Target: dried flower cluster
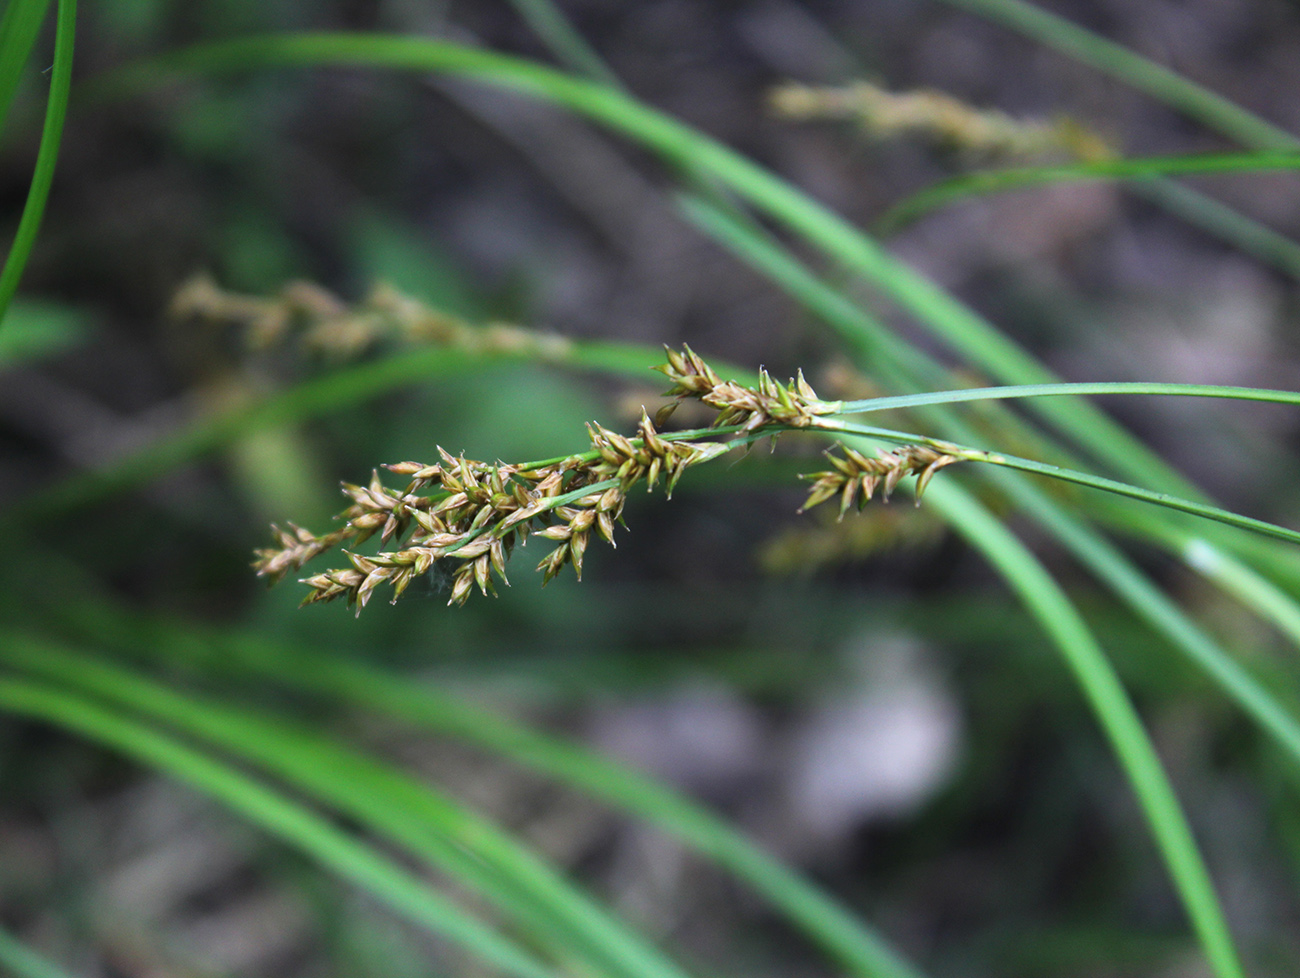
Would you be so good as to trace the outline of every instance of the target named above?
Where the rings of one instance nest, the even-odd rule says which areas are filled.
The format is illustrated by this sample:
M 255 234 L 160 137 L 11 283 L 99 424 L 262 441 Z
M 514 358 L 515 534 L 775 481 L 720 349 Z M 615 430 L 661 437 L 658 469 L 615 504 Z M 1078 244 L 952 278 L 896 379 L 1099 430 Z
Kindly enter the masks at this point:
M 523 355 L 542 361 L 561 360 L 571 352 L 571 342 L 559 336 L 504 323 L 477 326 L 416 300 L 385 283 L 378 283 L 364 300 L 352 306 L 319 285 L 309 282 L 291 282 L 273 299 L 224 291 L 208 276 L 198 276 L 185 283 L 171 300 L 172 316 L 241 328 L 251 349 L 265 349 L 295 338 L 305 349 L 343 360 L 360 354 L 385 341 L 426 344 L 456 348 L 475 353 L 499 353 Z
M 650 419 L 643 415 L 635 440 L 595 425 L 588 426 L 593 450 L 553 462 L 521 466 L 459 459 L 440 449 L 441 463 L 430 465 L 408 461 L 385 467 L 412 480 L 401 492 L 386 489 L 376 472 L 368 486 L 344 485 L 353 504 L 339 516 L 345 524 L 335 532 L 317 537 L 301 527 L 273 528 L 278 547 L 258 551 L 254 567 L 273 582 L 328 549 L 348 541 L 357 546 L 378 531 L 384 543 L 406 540 L 402 548 L 367 556 L 346 550 L 351 567 L 329 570 L 304 579 L 311 591 L 303 604 L 345 597 L 360 612 L 380 584 L 391 585 L 395 602 L 411 583 L 448 557 L 458 560 L 449 603 L 463 604 L 476 585 L 484 594 L 495 591 L 494 574 L 506 581 L 505 565 L 514 547 L 533 534 L 559 543 L 538 565 L 547 582 L 571 563 L 580 579 L 583 557 L 592 533 L 613 545 L 614 523 L 620 519 L 628 491 L 641 480 L 651 489 L 663 477 L 669 495 L 685 469 L 728 450 L 725 445 L 674 440 L 659 435 Z
M 377 471 L 367 486 L 344 484 L 343 491 L 352 500 L 337 531 L 318 536 L 296 525 L 272 528 L 277 546 L 257 551 L 256 571 L 274 583 L 325 551 L 346 544 L 356 547 L 378 532 L 384 545 L 395 541 L 400 548 L 367 555 L 345 550 L 350 566 L 328 570 L 302 580 L 311 589 L 303 604 L 344 598 L 360 612 L 381 584 L 392 586 L 392 601 L 443 560 L 457 560 L 449 603 L 463 604 L 476 586 L 483 593 L 495 593 L 495 577 L 506 580 L 505 566 L 514 548 L 533 534 L 559 544 L 539 563 L 546 583 L 571 563 L 580 580 L 585 551 L 593 533 L 612 545 L 630 488 L 643 481 L 650 490 L 663 479 L 668 496 L 686 469 L 726 453 L 734 442 L 686 440 L 684 435 L 661 435 L 656 428 L 682 399 L 696 399 L 718 411 L 713 427 L 733 427 L 746 444 L 756 434 L 825 425 L 821 419 L 842 409 L 841 402 L 822 402 L 801 375 L 783 385 L 763 371 L 755 388 L 723 380 L 688 346 L 681 351 L 667 350 L 667 363 L 655 368 L 670 378 L 672 401 L 653 422 L 643 410 L 636 436 L 629 438 L 595 424 L 588 426 L 592 450 L 556 460 L 522 464 L 490 463 L 455 457 L 439 447 L 440 463 L 401 462 L 384 467 L 411 480 L 400 492 L 384 485 Z M 886 498 L 904 475 L 918 474 L 917 498 L 936 470 L 959 459 L 936 448 L 910 445 L 870 459 L 846 447 L 846 459 L 830 456 L 835 471 L 818 473 L 806 509 L 839 493 L 842 514 L 855 499 L 860 507 L 880 485 Z
M 683 399 L 694 398 L 719 411 L 713 427 L 738 426 L 744 435 L 768 425 L 807 427 L 816 425 L 818 417 L 838 413 L 843 403 L 822 401 L 803 377 L 802 371 L 786 384 L 778 383 L 763 369 L 757 388 L 749 388 L 732 381 L 723 381 L 688 345 L 680 353 L 666 348 L 668 363 L 653 368 L 663 373 L 673 382 L 673 387 L 664 395 L 676 398 L 656 415 L 656 423 L 662 424 Z
M 877 457 L 873 458 L 841 445 L 846 457 L 840 458 L 828 451 L 826 456 L 834 468 L 804 477 L 815 480 L 801 512 L 839 495 L 840 499 L 840 519 L 855 502 L 860 511 L 879 488 L 886 501 L 901 480 L 908 475 L 917 475 L 915 494 L 918 504 L 928 483 L 939 469 L 962 460 L 960 456 L 948 453 L 936 448 L 920 445 L 904 445 L 889 451 L 880 450 Z
M 925 136 L 947 147 L 983 155 L 1022 158 L 1062 153 L 1084 161 L 1112 158 L 1116 153 L 1103 138 L 1068 117 L 1051 121 L 1018 119 L 996 110 L 978 110 L 946 94 L 931 90 L 893 93 L 866 82 L 860 81 L 842 86 L 809 86 L 791 83 L 774 88 L 769 99 L 774 112 L 787 118 L 853 120 L 873 138 L 886 139 L 915 135 Z

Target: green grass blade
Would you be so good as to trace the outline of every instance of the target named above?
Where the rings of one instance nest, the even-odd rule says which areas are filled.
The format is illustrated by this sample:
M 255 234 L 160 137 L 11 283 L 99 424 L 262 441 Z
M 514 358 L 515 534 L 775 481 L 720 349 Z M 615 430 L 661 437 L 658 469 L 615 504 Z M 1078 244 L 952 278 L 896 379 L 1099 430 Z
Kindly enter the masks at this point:
M 247 763 L 256 764 L 321 802 L 397 842 L 484 893 L 499 909 L 533 926 L 558 951 L 582 955 L 594 973 L 638 978 L 686 978 L 669 960 L 490 823 L 401 772 L 305 728 L 194 696 L 177 693 L 95 658 L 43 642 L 12 642 L 0 654 L 8 664 L 83 690 L 205 740 Z
M 36 238 L 52 183 L 65 120 L 70 89 L 75 32 L 76 0 L 58 0 L 54 61 L 46 115 L 38 155 L 18 228 L 0 274 L 0 328 L 8 307 L 14 296 Z
M 1198 154 L 1109 160 L 1035 167 L 1012 167 L 959 175 L 942 181 L 916 193 L 890 208 L 873 226 L 878 234 L 887 235 L 942 207 L 959 200 L 1066 181 L 1133 179 L 1147 180 L 1157 176 L 1195 175 L 1292 170 L 1300 168 L 1300 154 L 1293 152 L 1256 152 L 1247 153 Z
M 50 0 L 9 0 L 0 19 L 0 131 L 4 128 L 10 110 L 50 4 Z
M 1300 722 L 1261 684 L 1222 649 L 1120 551 L 1082 521 L 1030 486 L 1013 486 L 1010 478 L 1001 481 L 1017 502 L 1141 616 L 1185 653 L 1211 680 L 1287 752 L 1300 766 Z M 1201 539 L 1187 544 L 1201 552 L 1205 561 L 1212 552 L 1225 561 L 1230 559 Z M 1258 601 L 1255 606 L 1267 611 L 1271 621 L 1278 608 L 1263 609 Z M 1295 620 L 1294 604 L 1285 613 Z
M 477 744 L 654 823 L 748 883 L 853 974 L 883 978 L 916 978 L 920 974 L 859 919 L 703 807 L 651 780 L 583 748 L 531 730 L 469 706 L 430 687 L 416 688 L 410 683 L 344 659 L 272 647 L 251 636 L 213 638 L 231 646 L 231 659 L 276 676 L 279 681 L 319 692 L 346 703 Z
M 1221 202 L 1194 189 L 1168 179 L 1129 183 L 1126 188 L 1132 193 L 1150 200 L 1176 216 L 1291 276 L 1300 280 L 1300 243 Z
M 591 118 L 647 146 L 689 172 L 710 175 L 762 211 L 812 242 L 848 269 L 867 278 L 980 368 L 1006 383 L 1049 383 L 1057 379 L 1034 358 L 971 310 L 882 249 L 875 241 L 802 193 L 725 146 L 615 90 L 572 77 L 525 60 L 437 41 L 377 35 L 335 34 L 296 34 L 246 38 L 193 47 L 118 70 L 97 85 L 100 95 L 122 95 L 167 78 L 205 72 L 245 71 L 260 66 L 348 65 L 450 72 L 553 101 Z M 1033 408 L 1124 474 L 1188 496 L 1196 493 L 1143 445 L 1102 413 L 1084 402 L 1056 400 L 1036 402 Z
M 500 972 L 524 978 L 553 978 L 551 971 L 501 935 L 461 910 L 455 903 L 433 891 L 399 866 L 311 811 L 273 791 L 248 776 L 145 725 L 66 691 L 25 680 L 5 678 L 0 679 L 0 710 L 47 722 L 102 744 L 161 771 L 210 796 L 264 830 L 300 850 L 337 875 L 357 885 L 407 919 L 468 949 Z
M 1272 623 L 1300 649 L 1300 606 L 1288 595 L 1250 567 L 1201 538 L 1176 541 L 1181 547 L 1185 562 Z
M 1118 596 L 1212 679 L 1220 689 L 1300 763 L 1300 722 L 1110 543 L 1013 471 L 991 471 L 990 476 Z M 686 211 L 699 227 L 773 280 L 845 339 L 851 350 L 862 349 L 867 360 L 884 360 L 878 374 L 902 385 L 910 374 L 938 378 L 937 383 L 951 382 L 944 369 L 922 353 L 905 344 L 841 294 L 813 275 L 787 250 L 712 209 L 690 201 Z M 1162 520 L 1143 517 L 1140 529 L 1241 599 L 1300 643 L 1300 609 L 1289 597 L 1206 540 Z M 863 404 L 917 409 L 953 437 L 973 440 L 972 432 L 949 412 L 944 404 L 984 396 L 979 389 L 970 393 L 960 391 L 870 399 Z M 1033 433 L 1011 426 L 1010 436 L 1021 442 L 1031 438 Z M 1016 388 L 1012 391 L 1056 390 L 1050 386 Z
M 149 481 L 233 443 L 249 433 L 338 412 L 394 389 L 447 376 L 460 376 L 499 362 L 539 362 L 585 370 L 589 369 L 644 380 L 655 376 L 648 368 L 661 357 L 658 351 L 634 345 L 593 341 L 572 341 L 557 346 L 554 355 L 540 358 L 536 352 L 469 351 L 440 348 L 421 348 L 396 354 L 378 361 L 351 365 L 302 382 L 262 399 L 194 422 L 176 434 L 164 438 L 99 470 L 75 475 L 51 488 L 43 489 L 5 513 L 9 522 L 38 520 L 66 510 L 95 503 L 114 494 Z
M 245 632 L 205 630 L 193 624 L 130 615 L 114 604 L 93 599 L 89 585 L 78 588 L 76 600 L 58 602 L 60 625 L 133 656 L 188 665 L 194 668 L 311 692 L 353 708 L 474 743 L 657 825 L 742 879 L 851 973 L 869 978 L 919 978 L 919 972 L 852 913 L 705 808 L 650 779 L 582 747 L 527 728 L 466 703 L 427 684 L 418 684 L 322 650 L 301 648 Z M 75 579 L 76 568 L 64 567 L 59 576 Z
M 1099 721 L 1136 794 L 1211 967 L 1219 978 L 1243 978 L 1244 972 L 1203 859 L 1154 748 L 1117 676 L 1074 606 L 1040 563 L 999 520 L 952 481 L 931 485 L 932 503 L 941 509 L 952 526 L 983 553 L 1043 627 L 1065 659 Z
M 1065 19 L 1021 0 L 943 0 L 948 3 L 994 21 L 1123 82 L 1212 129 L 1247 146 L 1280 150 L 1300 148 L 1300 140 L 1294 135 L 1179 74 Z
M 1048 477 L 1131 498 L 1290 542 L 1300 544 L 1300 532 L 1265 521 L 1235 513 L 1224 509 L 1084 472 L 1003 453 L 997 453 L 909 433 L 822 418 L 817 430 L 870 437 L 898 444 L 917 444 L 926 445 L 968 461 L 988 463 Z
M 572 25 L 561 10 L 550 0 L 510 0 L 511 4 L 556 57 L 570 69 L 593 79 L 618 88 L 621 82 L 601 57 Z
M 31 949 L 4 930 L 0 928 L 0 970 L 14 978 L 69 978 L 69 974 Z
M 1001 400 L 1031 397 L 1072 395 L 1081 396 L 1116 395 L 1179 396 L 1232 399 L 1300 405 L 1300 392 L 1221 385 L 1131 382 L 1084 382 L 973 388 L 874 398 L 843 402 L 841 413 L 851 414 L 903 409 L 923 406 L 987 400 Z

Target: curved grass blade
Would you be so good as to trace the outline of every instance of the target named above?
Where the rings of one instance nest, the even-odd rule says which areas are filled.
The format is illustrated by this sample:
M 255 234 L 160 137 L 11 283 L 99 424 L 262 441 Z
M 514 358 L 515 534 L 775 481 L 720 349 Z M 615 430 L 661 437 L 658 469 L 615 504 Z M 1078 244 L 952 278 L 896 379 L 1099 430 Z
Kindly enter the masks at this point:
M 0 328 L 8 307 L 14 296 L 36 238 L 52 183 L 65 120 L 70 89 L 76 14 L 76 0 L 58 0 L 54 62 L 46 114 L 40 146 L 24 208 L 15 237 L 0 273 Z
M 1208 127 L 1248 147 L 1265 151 L 1294 151 L 1300 149 L 1300 138 L 1179 74 L 1059 16 L 1020 0 L 945 0 L 951 4 L 997 22 L 1127 84 Z M 1130 189 L 1195 225 L 1295 277 L 1300 279 L 1300 244 L 1200 192 L 1167 179 L 1159 178 L 1131 184 Z
M 469 351 L 440 348 L 422 348 L 401 353 L 376 361 L 352 365 L 309 379 L 253 403 L 239 406 L 196 422 L 100 470 L 78 474 L 53 487 L 39 491 L 4 514 L 7 522 L 38 520 L 66 510 L 95 503 L 118 492 L 145 483 L 230 444 L 251 432 L 338 412 L 393 389 L 444 376 L 461 376 L 490 364 L 502 362 L 542 362 L 577 369 L 591 369 L 643 380 L 651 376 L 649 366 L 659 358 L 659 352 L 635 345 L 596 341 L 569 341 L 563 345 L 564 354 L 539 359 L 537 352 Z
M 1083 472 L 1002 453 L 997 453 L 913 434 L 823 418 L 818 425 L 820 431 L 860 435 L 900 444 L 922 444 L 964 460 L 998 465 L 1077 484 L 1158 505 L 1300 545 L 1300 532 L 1265 521 L 1235 513 L 1224 509 Z
M 1300 649 L 1300 608 L 1288 595 L 1250 567 L 1202 539 L 1168 541 L 1173 546 L 1180 546 L 1186 563 L 1216 583 L 1266 620 L 1270 621 Z
M 351 65 L 454 73 L 559 103 L 639 142 L 691 173 L 707 174 L 878 287 L 979 368 L 1008 383 L 1051 383 L 1058 379 L 1025 350 L 963 304 L 881 248 L 878 243 L 789 184 L 720 143 L 618 91 L 517 58 L 438 41 L 401 37 L 334 33 L 259 36 L 192 47 L 121 68 L 98 82 L 100 96 L 122 95 L 167 78 L 202 72 L 238 72 L 261 66 Z M 1148 448 L 1101 412 L 1085 402 L 1050 400 L 1035 403 L 1033 409 L 1127 476 L 1155 483 L 1171 491 L 1193 496 L 1196 491 L 1165 466 Z
M 649 821 L 710 858 L 761 893 L 796 926 L 854 974 L 884 978 L 919 978 L 919 972 L 859 919 L 702 806 L 644 776 L 585 749 L 477 709 L 427 686 L 422 688 L 346 659 L 269 645 L 254 636 L 213 635 L 212 639 L 230 651 L 220 656 L 298 688 L 309 689 L 345 703 L 479 745 Z
M 1044 45 L 1125 83 L 1208 127 L 1245 145 L 1265 149 L 1283 150 L 1300 148 L 1300 138 L 1248 111 L 1231 101 L 1177 73 L 1057 15 L 1020 0 L 943 0 L 950 4 L 999 23 Z
M 172 691 L 121 668 L 71 650 L 29 640 L 0 650 L 0 655 L 8 664 L 77 688 L 163 722 L 275 774 L 299 790 L 389 838 L 483 892 L 501 910 L 529 924 L 557 951 L 584 957 L 583 971 L 634 978 L 686 978 L 674 964 L 489 822 L 400 771 L 308 729 L 213 701 Z
M 16 94 L 50 4 L 50 0 L 9 0 L 0 19 L 0 130 L 3 129 Z
M 1204 193 L 1171 180 L 1133 181 L 1126 185 L 1129 191 L 1154 203 L 1187 222 L 1295 278 L 1300 280 L 1300 243 Z
M 0 928 L 0 970 L 17 978 L 69 978 L 68 973 L 31 949 L 4 930 Z
M 0 710 L 53 724 L 111 748 L 163 772 L 216 799 L 252 823 L 302 851 L 335 874 L 354 883 L 405 918 L 469 950 L 502 973 L 524 978 L 554 978 L 552 972 L 540 962 L 376 851 L 304 807 L 289 800 L 239 771 L 147 726 L 86 699 L 51 686 L 12 678 L 0 678 Z
M 1245 978 L 1238 955 L 1203 859 L 1154 748 L 1116 674 L 1076 609 L 1043 566 L 999 520 L 952 481 L 931 485 L 931 499 L 957 531 L 982 552 L 1043 627 L 1067 663 L 1099 721 L 1136 794 L 1211 967 L 1219 978 Z
M 1300 169 L 1300 152 L 1256 152 L 1241 153 L 1200 154 L 1118 159 L 1046 166 L 1005 168 L 958 175 L 941 181 L 906 198 L 886 211 L 872 227 L 878 235 L 888 235 L 912 223 L 923 216 L 956 201 L 1054 183 L 1093 180 L 1149 180 L 1154 177 L 1278 171 Z
M 1300 763 L 1300 723 L 1285 707 L 1107 540 L 1015 472 L 992 470 L 989 475 L 1119 597 L 1220 686 L 1221 690 Z M 905 344 L 840 293 L 817 278 L 784 248 L 697 202 L 689 202 L 687 213 L 701 228 L 764 273 L 837 332 L 850 348 L 881 364 L 878 375 L 905 387 L 917 373 L 935 379 L 933 383 L 951 383 L 948 373 L 925 354 Z M 1165 546 L 1222 587 L 1236 595 L 1300 645 L 1300 605 L 1209 541 L 1161 519 L 1144 518 L 1138 527 L 1127 527 Z M 922 412 L 954 437 L 973 440 L 973 433 L 946 409 L 943 402 L 974 398 L 984 388 L 969 395 L 962 391 L 928 394 L 872 399 L 861 403 L 909 408 Z M 1010 427 L 1011 437 L 1023 442 L 1032 435 L 1021 427 Z M 1055 390 L 1053 386 L 1010 390 Z
M 580 746 L 531 730 L 429 687 L 321 650 L 300 648 L 250 633 L 207 630 L 193 624 L 133 616 L 111 603 L 91 599 L 92 588 L 80 587 L 76 601 L 60 603 L 60 623 L 136 658 L 182 663 L 209 672 L 278 683 L 287 688 L 311 692 L 347 706 L 482 746 L 535 771 L 576 788 L 660 827 L 743 880 L 850 972 L 868 978 L 919 978 L 920 973 L 856 916 L 703 807 L 668 788 Z M 76 576 L 76 568 L 67 567 L 67 575 Z
M 1300 405 L 1300 392 L 1282 390 L 1219 385 L 1130 382 L 1084 382 L 973 388 L 873 398 L 843 402 L 842 414 L 852 414 L 901 409 L 932 405 L 987 400 L 1002 400 L 1032 397 L 1074 395 L 1080 396 L 1119 395 L 1180 396 L 1231 399 Z
M 573 26 L 561 10 L 549 0 L 510 0 L 511 4 L 554 55 L 572 70 L 614 87 L 620 87 L 620 81 L 601 57 Z

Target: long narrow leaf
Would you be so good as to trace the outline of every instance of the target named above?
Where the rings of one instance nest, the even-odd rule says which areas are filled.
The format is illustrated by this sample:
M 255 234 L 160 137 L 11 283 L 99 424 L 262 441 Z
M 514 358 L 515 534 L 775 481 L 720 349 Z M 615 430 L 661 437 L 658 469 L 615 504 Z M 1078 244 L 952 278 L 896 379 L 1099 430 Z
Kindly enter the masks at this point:
M 1153 747 L 1117 676 L 1077 611 L 1052 577 L 1013 534 L 967 493 L 951 481 L 932 485 L 932 503 L 943 511 L 950 524 L 983 553 L 1044 628 L 1068 664 L 1101 725 L 1135 791 L 1210 964 L 1218 978 L 1241 978 L 1244 974 L 1213 885 L 1185 817 Z
M 121 95 L 172 76 L 206 72 L 246 71 L 257 66 L 358 65 L 455 73 L 553 101 L 591 118 L 655 150 L 677 166 L 708 175 L 823 250 L 831 258 L 875 284 L 975 364 L 1006 383 L 1051 383 L 1058 379 L 1015 342 L 999 333 L 991 324 L 888 253 L 869 237 L 790 185 L 725 146 L 615 90 L 572 77 L 525 60 L 439 41 L 401 37 L 333 33 L 260 36 L 192 47 L 118 70 L 98 84 L 99 95 Z M 1196 492 L 1136 439 L 1091 405 L 1071 400 L 1034 401 L 1034 409 L 1124 474 L 1188 496 Z
M 116 666 L 45 642 L 11 640 L 0 652 L 6 663 L 74 687 L 160 720 L 261 767 L 371 829 L 389 837 L 483 892 L 502 910 L 538 927 L 556 948 L 586 957 L 586 966 L 603 974 L 647 978 L 686 978 L 682 972 L 665 957 L 496 828 L 437 791 L 384 764 L 310 730 L 211 700 L 174 692 Z
M 0 19 L 0 132 L 7 121 L 8 115 L 50 4 L 50 0 L 9 0 Z
M 1261 172 L 1300 169 L 1300 154 L 1292 152 L 1273 152 L 1200 154 L 1119 159 L 1033 167 L 1012 167 L 958 175 L 925 188 L 891 207 L 873 226 L 879 234 L 889 234 L 931 212 L 959 200 L 1066 181 L 1132 179 L 1147 180 L 1156 176 L 1194 175 Z
M 130 616 L 113 604 L 91 601 L 89 588 L 80 588 L 78 600 L 61 605 L 60 618 L 66 627 L 84 620 L 87 636 L 129 653 L 275 683 L 323 695 L 339 703 L 473 742 L 658 825 L 744 880 L 853 974 L 883 978 L 918 978 L 920 973 L 857 917 L 704 808 L 652 780 L 581 747 L 519 726 L 428 686 L 411 682 L 317 649 L 307 650 L 246 633 L 204 630 L 193 625 Z
M 15 237 L 0 273 L 0 326 L 16 291 L 38 232 L 52 183 L 64 126 L 71 83 L 76 14 L 76 0 L 58 0 L 54 61 L 46 116 L 39 150 L 23 211 Z
M 943 0 L 949 4 L 998 22 L 1047 46 L 1122 81 L 1195 120 L 1245 145 L 1263 149 L 1284 150 L 1300 148 L 1300 139 L 1223 97 L 1175 72 L 1061 17 L 1021 0 Z
M 1300 763 L 1300 722 L 1109 542 L 1077 516 L 1066 511 L 1016 472 L 992 471 L 990 476 L 1134 611 L 1167 638 Z M 796 258 L 778 244 L 755 235 L 726 216 L 691 201 L 686 210 L 697 225 L 767 275 L 835 330 L 853 350 L 861 350 L 869 360 L 883 359 L 880 375 L 904 387 L 910 375 L 944 378 L 945 371 L 923 353 L 903 344 L 859 307 L 811 274 Z M 1206 539 L 1160 518 L 1142 518 L 1139 530 L 1242 599 L 1300 645 L 1300 605 Z M 971 440 L 973 433 L 944 408 L 945 403 L 973 399 L 1002 390 L 1031 392 L 1057 390 L 1055 385 L 1005 389 L 993 388 L 867 399 L 860 404 L 921 410 L 952 437 Z M 1023 441 L 1032 434 L 1017 427 L 1010 430 L 1016 440 Z M 1279 391 L 1282 401 L 1294 395 Z M 846 410 L 859 406 L 849 401 Z
M 523 978 L 553 978 L 549 970 L 514 944 L 460 909 L 455 903 L 432 890 L 391 861 L 322 818 L 234 769 L 149 727 L 84 698 L 50 686 L 12 678 L 0 678 L 0 710 L 48 722 L 105 745 L 169 775 L 214 798 L 243 817 L 300 850 L 342 878 L 350 880 L 407 919 L 470 950 L 500 971 Z

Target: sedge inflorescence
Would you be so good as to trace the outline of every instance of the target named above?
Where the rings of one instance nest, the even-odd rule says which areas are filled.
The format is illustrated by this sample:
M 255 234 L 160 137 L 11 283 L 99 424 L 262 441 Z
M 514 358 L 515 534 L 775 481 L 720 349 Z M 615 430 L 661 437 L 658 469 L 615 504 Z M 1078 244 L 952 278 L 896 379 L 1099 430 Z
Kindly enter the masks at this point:
M 551 462 L 522 465 L 476 461 L 454 456 L 440 448 L 440 463 L 400 462 L 384 468 L 411 481 L 401 491 L 387 488 L 376 471 L 368 485 L 343 485 L 352 505 L 339 516 L 344 526 L 320 537 L 299 526 L 272 527 L 278 546 L 258 551 L 254 568 L 273 583 L 325 551 L 345 543 L 355 547 L 379 532 L 382 543 L 403 542 L 401 548 L 367 555 L 347 549 L 348 567 L 328 570 L 301 580 L 311 589 L 303 604 L 344 598 L 359 611 L 382 583 L 392 587 L 394 601 L 437 562 L 453 557 L 460 565 L 454 572 L 449 603 L 463 604 L 475 587 L 484 593 L 495 593 L 495 576 L 507 582 L 505 566 L 514 548 L 532 534 L 559 544 L 537 565 L 547 583 L 570 563 L 580 579 L 584 554 L 593 533 L 612 545 L 629 489 L 643 480 L 650 489 L 663 478 L 669 495 L 685 469 L 728 450 L 722 443 L 671 440 L 660 435 L 645 414 L 632 440 L 595 424 L 589 426 L 592 451 Z
M 446 561 L 455 561 L 449 604 L 463 604 L 474 590 L 496 594 L 496 578 L 508 583 L 505 566 L 515 548 L 534 535 L 557 544 L 538 564 L 546 584 L 570 564 L 580 580 L 584 555 L 593 534 L 613 546 L 615 523 L 620 523 L 628 492 L 643 481 L 651 491 L 662 479 L 668 497 L 685 470 L 764 435 L 791 429 L 829 426 L 823 419 L 842 410 L 842 403 L 821 401 L 801 374 L 784 385 L 763 371 L 755 387 L 724 380 L 687 346 L 681 351 L 667 350 L 667 362 L 655 368 L 672 380 L 671 403 L 652 420 L 643 410 L 636 434 L 630 438 L 596 424 L 588 425 L 591 450 L 559 459 L 522 464 L 490 463 L 454 456 L 439 447 L 439 463 L 399 462 L 383 468 L 410 481 L 400 490 L 387 487 L 377 471 L 367 485 L 343 484 L 351 505 L 340 514 L 341 527 L 321 536 L 299 526 L 272 527 L 276 546 L 256 551 L 256 572 L 274 583 L 326 551 L 345 545 L 348 565 L 300 579 L 309 589 L 304 605 L 344 598 L 360 612 L 381 585 L 390 586 L 394 603 L 413 582 Z M 846 448 L 847 459 L 830 458 L 836 470 L 817 474 L 805 509 L 839 493 L 842 514 L 856 498 L 860 507 L 880 484 L 886 498 L 903 476 L 918 474 L 918 496 L 935 471 L 957 458 L 924 446 L 905 446 L 872 460 Z M 718 411 L 713 425 L 719 436 L 734 435 L 734 440 L 688 440 L 683 434 L 660 434 L 659 428 L 678 403 L 691 397 Z M 377 533 L 386 549 L 368 556 L 354 549 Z
M 904 445 L 888 451 L 882 449 L 875 458 L 841 445 L 845 457 L 841 458 L 828 451 L 826 455 L 833 468 L 803 477 L 814 481 L 801 512 L 837 496 L 840 500 L 839 518 L 842 519 L 853 504 L 860 511 L 878 490 L 886 501 L 902 479 L 910 475 L 918 476 L 914 495 L 918 504 L 928 484 L 938 470 L 963 459 L 926 445 Z

